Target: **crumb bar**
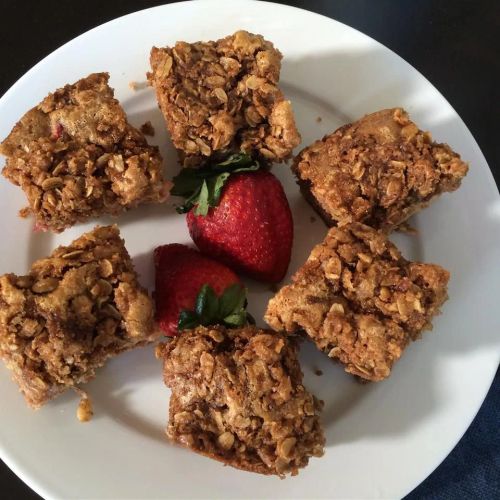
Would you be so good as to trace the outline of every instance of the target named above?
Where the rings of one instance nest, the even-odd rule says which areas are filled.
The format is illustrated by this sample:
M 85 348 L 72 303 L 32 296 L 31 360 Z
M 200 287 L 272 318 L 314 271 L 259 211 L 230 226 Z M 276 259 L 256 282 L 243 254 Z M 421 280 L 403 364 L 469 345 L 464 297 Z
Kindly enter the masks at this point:
M 345 365 L 345 370 L 366 380 L 379 381 L 389 376 L 394 362 L 398 360 L 409 341 L 417 339 L 422 331 L 432 328 L 431 321 L 447 298 L 448 272 L 437 265 L 406 261 L 385 234 L 360 223 L 352 223 L 329 231 L 324 241 L 313 249 L 305 264 L 296 272 L 290 285 L 283 287 L 269 303 L 265 317 L 266 322 L 274 329 L 291 333 L 302 331 L 315 343 L 318 348 Z
M 7 274 L 0 277 L 0 356 L 11 370 L 29 406 L 37 408 L 67 389 L 89 381 L 108 358 L 154 340 L 158 334 L 153 322 L 154 313 L 152 302 L 147 293 L 139 284 L 132 263 L 116 226 L 97 228 L 83 235 L 68 246 L 60 246 L 49 257 L 36 261 L 26 276 Z
M 310 456 L 322 456 L 325 440 L 318 416 L 322 404 L 302 386 L 302 374 L 297 357 L 296 340 L 278 333 L 263 330 L 250 326 L 231 330 L 216 326 L 184 331 L 170 343 L 159 347 L 156 355 L 164 359 L 164 378 L 166 385 L 172 389 L 167 436 L 172 440 L 196 452 L 243 470 L 265 474 L 296 474 L 299 468 L 306 466 Z
M 90 75 L 49 95 L 38 105 L 25 114 L 0 146 L 0 152 L 8 158 L 2 173 L 6 178 L 23 189 L 30 207 L 21 211 L 22 216 L 34 214 L 37 228 L 59 232 L 77 223 L 106 213 L 116 215 L 139 204 L 164 201 L 168 193 L 166 184 L 162 177 L 162 160 L 157 147 L 148 145 L 144 135 L 129 124 L 125 114 L 108 83 L 109 76 L 106 72 Z
M 367 115 L 356 122 L 344 126 L 301 151 L 295 159 L 292 167 L 304 195 L 329 225 L 361 222 L 386 231 L 393 229 L 429 203 L 433 198 L 442 193 L 456 190 L 469 168 L 448 145 L 433 142 L 429 133 L 421 131 L 409 118 L 407 113 L 401 108 L 383 110 Z
M 300 136 L 297 130 L 290 102 L 286 100 L 278 85 L 282 55 L 272 44 L 261 36 L 242 31 L 238 31 L 232 35 L 216 41 L 190 43 L 178 42 L 172 47 L 159 48 L 153 47 L 150 59 L 152 71 L 148 75 L 149 80 L 156 90 L 158 100 L 174 144 L 184 166 L 200 166 L 209 158 L 230 151 L 243 151 L 254 154 L 266 160 L 280 162 L 290 157 L 293 148 L 300 143 Z

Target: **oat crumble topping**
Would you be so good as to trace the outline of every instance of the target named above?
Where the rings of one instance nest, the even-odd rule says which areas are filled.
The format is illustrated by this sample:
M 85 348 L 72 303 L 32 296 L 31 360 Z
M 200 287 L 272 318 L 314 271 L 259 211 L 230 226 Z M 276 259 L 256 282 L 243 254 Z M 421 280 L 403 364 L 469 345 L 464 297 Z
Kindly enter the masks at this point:
M 295 159 L 292 167 L 304 195 L 317 210 L 328 225 L 343 224 L 350 222 L 361 222 L 389 232 L 426 205 L 439 194 L 456 190 L 469 168 L 448 145 L 433 142 L 429 133 L 421 131 L 409 118 L 407 113 L 401 108 L 381 110 L 366 116 L 356 122 L 344 126 L 302 150 Z
M 185 166 L 200 166 L 214 155 L 240 150 L 254 154 L 263 159 L 275 162 L 286 160 L 300 141 L 290 102 L 286 100 L 278 86 L 282 55 L 272 44 L 261 36 L 242 31 L 238 31 L 232 35 L 216 41 L 190 43 L 178 42 L 172 47 L 152 48 L 150 61 L 152 70 L 147 76 L 156 91 L 158 100 L 174 144 L 179 153 L 181 161 Z
M 158 356 L 163 358 L 165 383 L 172 389 L 167 435 L 170 439 L 199 453 L 244 470 L 266 474 L 296 474 L 299 468 L 306 466 L 310 456 L 322 456 L 325 440 L 318 416 L 322 404 L 302 386 L 302 373 L 298 362 L 296 340 L 275 332 L 250 326 L 236 329 L 228 329 L 218 326 L 185 331 L 171 342 L 158 348 Z
M 394 362 L 398 360 L 409 342 L 418 338 L 423 330 L 432 328 L 431 321 L 447 298 L 447 285 L 450 274 L 438 265 L 406 261 L 384 233 L 359 223 L 352 223 L 339 228 L 331 228 L 324 241 L 313 249 L 308 259 L 292 278 L 292 283 L 282 288 L 275 297 L 270 300 L 265 317 L 266 322 L 275 330 L 291 333 L 302 331 L 315 343 L 318 348 L 345 365 L 346 371 L 367 380 L 378 381 L 389 376 Z
M 7 274 L 0 277 L 0 355 L 10 370 L 29 406 L 38 408 L 57 395 L 69 388 L 73 388 L 92 379 L 96 370 L 109 358 L 122 352 L 155 340 L 160 335 L 154 324 L 153 304 L 147 293 L 139 284 L 132 263 L 116 226 L 97 228 L 83 235 L 68 246 L 60 246 L 48 257 L 34 262 L 29 273 L 23 276 Z
M 57 90 L 24 115 L 0 146 L 0 152 L 8 158 L 2 173 L 6 178 L 24 190 L 30 207 L 21 211 L 21 216 L 34 215 L 37 228 L 60 232 L 74 224 L 106 213 L 116 215 L 141 203 L 162 202 L 168 197 L 168 186 L 162 178 L 162 160 L 157 147 L 148 145 L 144 135 L 128 123 L 126 116 L 108 84 L 109 75 L 105 73 L 96 73 Z

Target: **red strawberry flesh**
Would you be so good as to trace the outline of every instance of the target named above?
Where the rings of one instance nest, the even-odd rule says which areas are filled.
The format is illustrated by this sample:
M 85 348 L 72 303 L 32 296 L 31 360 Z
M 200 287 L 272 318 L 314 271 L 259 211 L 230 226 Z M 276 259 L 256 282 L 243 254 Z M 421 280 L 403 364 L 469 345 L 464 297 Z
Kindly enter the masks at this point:
M 52 138 L 56 140 L 59 139 L 62 135 L 64 129 L 63 128 L 62 124 L 61 124 L 57 122 L 53 124 L 52 131 Z

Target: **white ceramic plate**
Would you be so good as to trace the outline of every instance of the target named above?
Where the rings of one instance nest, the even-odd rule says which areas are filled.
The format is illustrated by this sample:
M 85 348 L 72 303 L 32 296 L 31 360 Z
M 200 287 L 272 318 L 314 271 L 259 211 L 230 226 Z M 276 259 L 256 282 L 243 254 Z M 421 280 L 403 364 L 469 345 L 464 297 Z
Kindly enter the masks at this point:
M 151 88 L 134 92 L 128 86 L 129 81 L 145 81 L 150 47 L 185 40 L 216 39 L 242 28 L 265 35 L 283 52 L 282 86 L 293 103 L 304 145 L 363 114 L 387 107 L 404 106 L 420 126 L 431 131 L 436 139 L 451 144 L 471 165 L 470 172 L 458 193 L 445 195 L 413 220 L 419 232 L 417 237 L 397 235 L 397 242 L 407 257 L 438 263 L 451 270 L 450 298 L 432 331 L 408 348 L 389 380 L 378 384 L 360 385 L 308 344 L 302 348 L 301 358 L 307 386 L 325 401 L 326 455 L 313 461 L 298 476 L 284 480 L 238 471 L 168 444 L 164 437 L 169 393 L 162 383 L 161 370 L 150 349 L 136 350 L 110 362 L 87 388 L 94 400 L 95 419 L 84 426 L 75 419 L 77 397 L 67 393 L 36 413 L 29 411 L 3 365 L 0 369 L 0 457 L 27 483 L 45 498 L 306 498 L 399 498 L 416 486 L 444 459 L 466 430 L 486 395 L 500 358 L 498 300 L 500 293 L 500 203 L 498 193 L 483 155 L 461 119 L 435 88 L 410 65 L 374 40 L 338 22 L 304 11 L 274 4 L 230 1 L 173 4 L 151 9 L 117 19 L 84 34 L 55 51 L 22 77 L 0 100 L 0 137 L 4 138 L 20 116 L 52 90 L 95 71 L 109 71 L 116 94 L 136 126 L 150 119 L 158 132 L 153 141 L 161 146 L 169 176 L 179 169 Z M 22 192 L 4 180 L 0 182 L 0 233 L 3 241 L 0 272 L 24 273 L 33 261 L 109 218 L 77 226 L 59 235 L 33 234 L 31 222 L 17 218 L 17 211 L 25 205 Z M 170 206 L 144 207 L 117 220 L 145 285 L 152 286 L 152 248 L 166 242 L 189 242 L 184 217 L 178 216 Z M 290 272 L 295 270 L 327 230 L 319 220 L 311 223 L 312 210 L 302 198 L 287 166 L 273 169 L 284 184 L 295 218 L 296 236 Z M 267 287 L 249 281 L 251 312 L 260 319 L 271 293 Z M 320 368 L 325 375 L 315 376 L 312 369 Z

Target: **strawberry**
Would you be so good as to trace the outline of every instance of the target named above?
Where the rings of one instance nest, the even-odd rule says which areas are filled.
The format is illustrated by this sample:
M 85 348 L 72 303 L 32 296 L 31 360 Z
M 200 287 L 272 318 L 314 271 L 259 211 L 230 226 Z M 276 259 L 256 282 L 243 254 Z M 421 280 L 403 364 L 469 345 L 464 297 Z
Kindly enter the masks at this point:
M 62 135 L 64 130 L 62 124 L 58 123 L 60 122 L 56 122 L 52 124 L 52 138 L 55 140 L 59 139 Z
M 278 179 L 268 171 L 259 168 L 258 164 L 245 154 L 234 155 L 224 162 L 201 170 L 184 169 L 174 180 L 173 195 L 184 195 L 187 199 L 180 211 L 188 211 L 187 222 L 190 234 L 197 247 L 204 253 L 221 261 L 234 269 L 258 280 L 273 283 L 281 281 L 286 273 L 290 261 L 293 238 L 293 220 L 286 196 Z
M 181 329 L 192 328 L 200 324 L 207 325 L 220 323 L 229 326 L 240 326 L 246 323 L 249 316 L 245 310 L 246 303 L 244 287 L 236 274 L 224 265 L 201 254 L 196 250 L 180 244 L 168 244 L 156 248 L 154 252 L 155 274 L 155 286 L 156 316 L 160 326 L 167 336 L 176 336 Z

